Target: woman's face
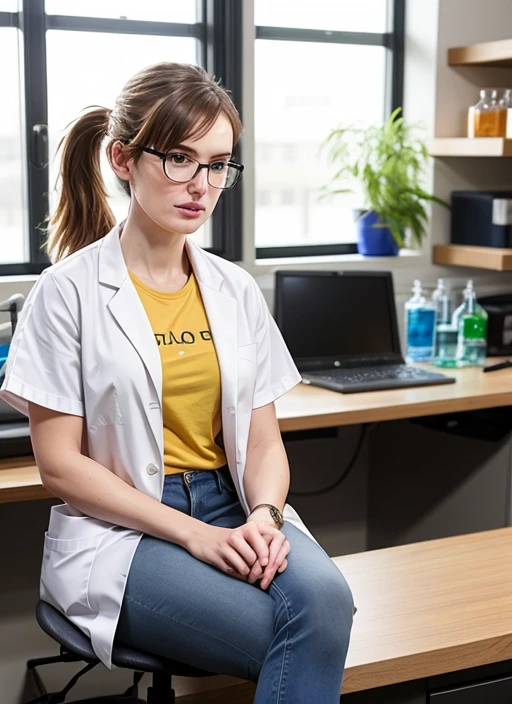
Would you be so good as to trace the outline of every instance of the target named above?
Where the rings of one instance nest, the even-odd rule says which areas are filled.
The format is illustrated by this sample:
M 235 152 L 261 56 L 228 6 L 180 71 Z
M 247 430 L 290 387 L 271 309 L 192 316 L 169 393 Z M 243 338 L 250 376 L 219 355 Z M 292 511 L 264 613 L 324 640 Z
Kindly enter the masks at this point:
M 136 164 L 131 160 L 125 164 L 126 175 L 118 174 L 129 181 L 132 195 L 132 210 L 140 210 L 156 225 L 163 230 L 184 235 L 193 233 L 210 217 L 223 190 L 211 186 L 208 182 L 208 171 L 203 167 L 192 180 L 182 183 L 173 182 L 165 175 L 162 162 L 158 156 L 143 152 Z M 210 163 L 229 159 L 232 155 L 233 143 L 233 130 L 227 117 L 221 113 L 209 131 L 198 139 L 187 139 L 170 152 L 175 155 L 172 161 L 179 165 L 185 160 L 182 155 L 189 157 L 201 163 Z M 114 169 L 117 173 L 115 154 L 114 150 Z

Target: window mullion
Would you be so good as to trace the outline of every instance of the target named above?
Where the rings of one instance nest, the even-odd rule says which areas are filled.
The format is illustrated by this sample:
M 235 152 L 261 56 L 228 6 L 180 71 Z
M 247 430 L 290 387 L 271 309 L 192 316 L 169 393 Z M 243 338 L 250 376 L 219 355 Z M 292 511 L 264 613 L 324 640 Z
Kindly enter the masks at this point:
M 205 25 L 204 65 L 207 71 L 221 81 L 221 85 L 229 90 L 236 106 L 242 118 L 242 19 L 243 7 L 239 0 L 204 0 L 203 8 Z M 234 261 L 242 260 L 242 191 L 240 185 L 231 190 L 225 191 L 220 198 L 212 219 L 212 251 Z M 234 149 L 234 160 L 243 163 L 240 144 Z
M 161 22 L 142 20 L 130 20 L 111 18 L 104 18 L 58 15 L 47 15 L 46 20 L 46 28 L 60 30 L 115 34 L 131 34 L 153 36 L 169 36 L 197 38 L 201 31 L 196 24 Z
M 294 41 L 321 43 L 354 44 L 358 45 L 379 46 L 384 46 L 388 44 L 390 40 L 389 34 L 383 33 L 349 32 L 337 31 L 317 30 L 287 27 L 256 26 L 256 39 L 262 39 L 284 41 Z
M 20 21 L 23 38 L 24 94 L 27 187 L 30 263 L 40 263 L 49 261 L 41 249 L 44 234 L 41 229 L 45 224 L 48 211 L 48 143 L 47 121 L 48 117 L 47 104 L 46 41 L 46 34 L 44 0 L 23 0 L 23 10 Z
M 404 86 L 405 35 L 405 0 L 393 0 L 393 30 L 392 34 L 393 40 L 391 74 L 391 94 L 390 98 L 391 102 L 390 108 L 390 112 L 399 107 L 403 108 Z
M 14 12 L 0 12 L 0 27 L 18 27 L 18 13 Z

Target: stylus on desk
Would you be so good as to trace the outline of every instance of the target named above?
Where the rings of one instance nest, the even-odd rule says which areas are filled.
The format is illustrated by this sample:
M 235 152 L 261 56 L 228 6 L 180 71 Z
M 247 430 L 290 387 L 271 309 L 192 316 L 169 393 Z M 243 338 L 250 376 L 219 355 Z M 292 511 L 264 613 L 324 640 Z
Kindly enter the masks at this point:
M 508 360 L 503 362 L 488 366 L 483 368 L 483 372 L 488 372 L 495 371 L 507 368 L 512 367 L 512 361 Z

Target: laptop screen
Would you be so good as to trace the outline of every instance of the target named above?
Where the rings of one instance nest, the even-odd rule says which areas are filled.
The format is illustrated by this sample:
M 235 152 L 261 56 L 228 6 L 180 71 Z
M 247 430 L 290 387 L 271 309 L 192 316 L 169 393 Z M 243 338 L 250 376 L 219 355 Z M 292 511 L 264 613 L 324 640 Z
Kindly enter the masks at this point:
M 392 279 L 391 272 L 317 272 L 277 271 L 276 276 L 275 301 L 275 320 L 296 363 L 302 360 L 326 360 L 395 355 L 400 353 Z

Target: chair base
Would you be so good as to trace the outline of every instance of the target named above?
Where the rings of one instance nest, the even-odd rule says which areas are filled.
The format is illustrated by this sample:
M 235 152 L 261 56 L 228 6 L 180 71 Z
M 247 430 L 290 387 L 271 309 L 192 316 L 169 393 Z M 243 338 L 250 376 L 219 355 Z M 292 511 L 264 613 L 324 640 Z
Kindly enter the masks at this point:
M 132 697 L 126 698 L 124 694 L 120 694 L 118 695 L 113 695 L 83 700 L 74 700 L 68 704 L 147 704 L 147 701 L 141 699 Z M 60 699 L 51 701 L 55 694 L 48 693 L 50 694 L 45 694 L 30 701 L 29 704 L 53 704 L 53 701 L 63 701 Z
M 79 700 L 74 700 L 73 704 L 174 704 L 175 696 L 170 677 L 153 675 L 155 685 L 155 678 L 158 687 L 149 687 L 147 701 L 138 698 L 138 685 L 144 673 L 135 671 L 133 675 L 133 684 L 123 693 Z M 36 668 L 47 664 L 73 662 L 79 662 L 80 658 L 73 655 L 62 648 L 60 656 L 32 659 L 27 662 L 27 670 L 38 696 L 27 704 L 61 704 L 66 701 L 67 695 L 79 678 L 94 668 L 99 663 L 89 663 L 71 678 L 67 685 L 60 692 L 48 693 Z M 152 689 L 152 696 L 149 696 Z
M 113 695 L 106 697 L 99 697 L 91 699 L 81 700 L 74 700 L 68 704 L 147 704 L 147 701 L 137 698 L 125 698 L 124 695 Z M 51 699 L 39 698 L 31 701 L 30 704 L 51 704 Z M 42 695 L 46 697 L 53 695 Z

